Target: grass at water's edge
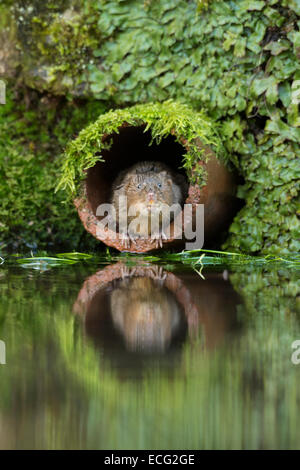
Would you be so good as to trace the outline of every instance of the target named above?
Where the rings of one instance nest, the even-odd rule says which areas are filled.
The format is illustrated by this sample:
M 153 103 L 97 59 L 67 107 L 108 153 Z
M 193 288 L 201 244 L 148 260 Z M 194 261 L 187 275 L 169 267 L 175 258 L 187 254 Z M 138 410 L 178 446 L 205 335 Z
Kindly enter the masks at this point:
M 58 253 L 53 255 L 49 255 L 44 252 L 34 255 L 26 256 L 17 254 L 13 255 L 4 255 L 0 256 L 0 265 L 21 266 L 25 268 L 33 268 L 39 270 L 47 270 L 53 267 L 65 266 L 81 262 L 101 265 L 106 264 L 112 264 L 116 262 L 121 261 L 129 265 L 134 265 L 138 263 L 168 265 L 169 270 L 172 270 L 172 265 L 182 266 L 196 270 L 202 266 L 220 267 L 219 268 L 251 266 L 256 267 L 274 267 L 278 268 L 282 267 L 295 269 L 300 268 L 300 254 L 296 253 L 282 257 L 277 255 L 255 256 L 251 256 L 239 253 L 228 252 L 213 250 L 200 249 L 175 253 L 165 252 L 161 254 L 155 254 L 139 255 L 128 253 L 115 253 L 107 249 L 104 253 L 97 254 L 73 252 L 67 253 Z

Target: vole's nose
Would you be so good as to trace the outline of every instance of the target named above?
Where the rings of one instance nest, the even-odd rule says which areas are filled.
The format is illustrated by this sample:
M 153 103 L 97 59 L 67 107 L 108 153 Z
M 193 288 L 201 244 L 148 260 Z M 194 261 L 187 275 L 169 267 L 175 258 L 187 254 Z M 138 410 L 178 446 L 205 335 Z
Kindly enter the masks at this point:
M 149 191 L 148 194 L 148 199 L 149 203 L 153 203 L 155 200 L 155 195 L 153 191 Z

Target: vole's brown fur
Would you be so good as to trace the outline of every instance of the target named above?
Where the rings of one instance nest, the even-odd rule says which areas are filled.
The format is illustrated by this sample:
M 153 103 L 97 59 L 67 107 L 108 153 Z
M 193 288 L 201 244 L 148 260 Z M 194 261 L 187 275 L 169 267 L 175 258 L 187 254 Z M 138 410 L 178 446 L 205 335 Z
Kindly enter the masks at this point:
M 147 161 L 138 163 L 126 170 L 120 173 L 113 184 L 111 202 L 114 206 L 116 211 L 117 221 L 121 222 L 125 212 L 119 209 L 119 196 L 127 196 L 127 213 L 130 207 L 134 207 L 137 214 L 133 217 L 128 216 L 128 225 L 138 215 L 141 221 L 138 233 L 131 233 L 131 238 L 140 237 L 147 238 L 151 232 L 151 224 L 150 222 L 151 212 L 160 211 L 164 205 L 172 206 L 174 204 L 182 205 L 187 188 L 187 184 L 183 175 L 176 174 L 166 165 L 160 162 Z M 160 231 L 164 228 L 160 226 Z
M 180 308 L 175 298 L 167 288 L 148 277 L 131 277 L 131 278 L 119 281 L 112 293 L 110 303 L 113 322 L 115 326 L 125 339 L 127 348 L 132 351 L 157 352 L 162 352 L 167 349 L 171 341 L 172 337 L 178 329 L 180 324 Z

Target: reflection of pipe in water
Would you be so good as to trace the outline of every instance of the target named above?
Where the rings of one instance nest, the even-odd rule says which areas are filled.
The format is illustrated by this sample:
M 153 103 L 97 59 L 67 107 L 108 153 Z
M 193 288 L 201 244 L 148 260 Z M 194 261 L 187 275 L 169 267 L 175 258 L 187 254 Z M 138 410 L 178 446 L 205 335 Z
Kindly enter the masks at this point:
M 221 274 L 207 274 L 205 282 L 194 274 L 175 275 L 156 266 L 138 264 L 130 270 L 120 262 L 103 269 L 86 280 L 80 292 L 74 305 L 74 311 L 84 317 L 85 328 L 88 334 L 98 343 L 104 344 L 116 352 L 122 343 L 128 353 L 166 353 L 176 342 L 176 338 L 180 338 L 180 345 L 185 338 L 187 328 L 191 342 L 202 332 L 201 349 L 212 349 L 223 342 L 227 335 L 236 330 L 238 325 L 236 308 L 240 300 L 229 281 L 224 280 Z M 194 346 L 199 347 L 198 340 Z M 120 343 L 120 334 L 123 340 Z
M 231 341 L 233 335 L 240 330 L 241 325 L 237 317 L 237 306 L 243 302 L 233 287 L 229 280 L 224 280 L 222 274 L 216 273 L 206 273 L 204 282 L 197 276 L 187 273 L 182 276 L 182 280 L 188 288 L 189 297 L 197 313 L 190 317 L 189 326 L 189 333 L 191 341 L 199 336 L 199 328 L 203 334 L 203 341 L 202 348 L 210 350 L 220 346 L 225 341 Z

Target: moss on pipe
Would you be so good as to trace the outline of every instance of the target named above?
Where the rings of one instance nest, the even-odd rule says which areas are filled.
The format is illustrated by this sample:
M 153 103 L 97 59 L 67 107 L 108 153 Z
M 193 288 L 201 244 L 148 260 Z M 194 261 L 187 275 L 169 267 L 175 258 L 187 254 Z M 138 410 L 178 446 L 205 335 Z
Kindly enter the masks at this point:
M 113 110 L 99 116 L 97 120 L 81 131 L 78 137 L 68 144 L 62 166 L 62 174 L 58 188 L 62 187 L 68 189 L 70 193 L 74 195 L 78 184 L 85 175 L 84 171 L 93 166 L 99 161 L 103 160 L 102 155 L 103 150 L 108 150 L 113 142 L 104 138 L 113 134 L 118 134 L 122 125 L 126 124 L 134 127 L 145 126 L 145 132 L 151 130 L 152 140 L 157 143 L 172 134 L 179 143 L 184 141 L 188 150 L 184 153 L 182 163 L 192 183 L 196 183 L 201 186 L 205 184 L 205 175 L 200 166 L 197 174 L 192 175 L 192 169 L 199 159 L 206 160 L 204 150 L 200 151 L 195 139 L 200 138 L 204 146 L 208 146 L 224 161 L 229 163 L 229 156 L 224 148 L 218 130 L 219 126 L 201 111 L 197 112 L 184 104 L 170 100 L 163 103 L 149 103 L 123 109 Z

